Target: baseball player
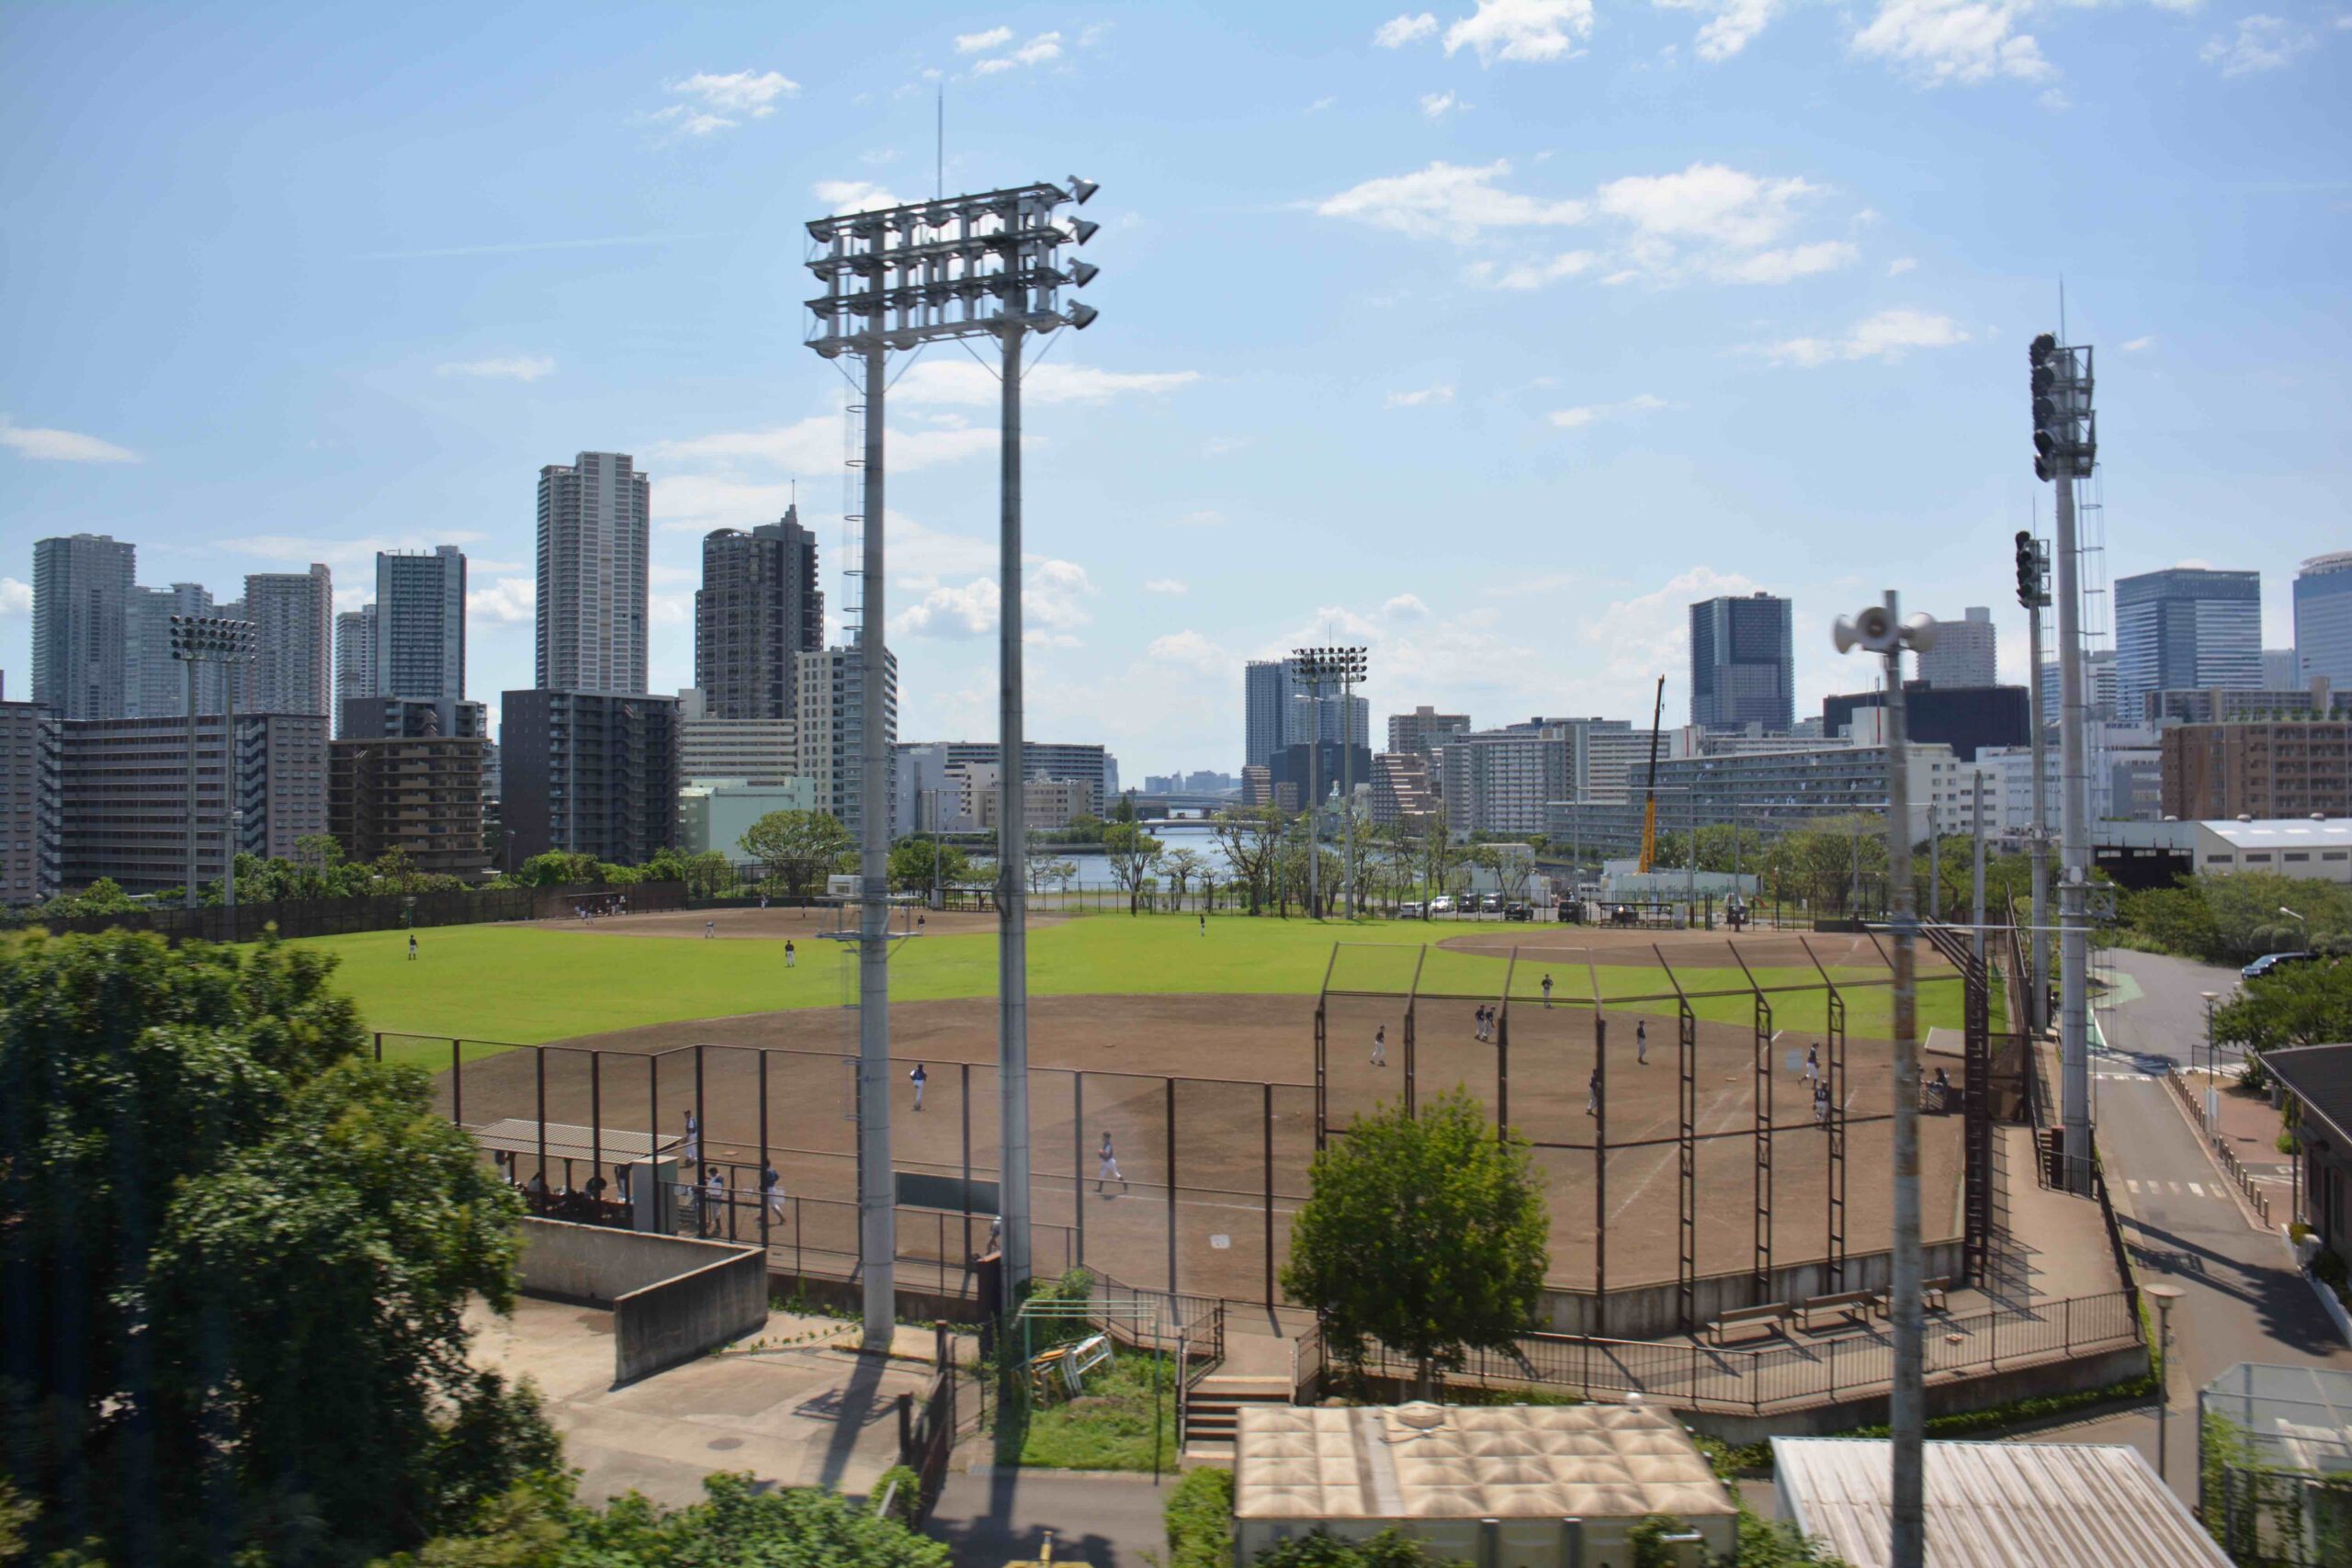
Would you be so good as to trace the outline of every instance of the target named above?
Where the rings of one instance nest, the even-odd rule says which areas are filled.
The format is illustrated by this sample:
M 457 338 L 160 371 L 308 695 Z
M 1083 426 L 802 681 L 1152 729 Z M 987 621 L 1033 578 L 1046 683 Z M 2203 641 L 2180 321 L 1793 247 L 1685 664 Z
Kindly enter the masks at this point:
M 1646 1043 L 1646 1027 L 1645 1021 L 1637 1021 L 1636 1033 L 1637 1065 L 1645 1066 L 1647 1047 Z
M 1598 1118 L 1600 1087 L 1600 1069 L 1596 1066 L 1589 1077 L 1587 1115 Z
M 682 1162 L 689 1168 L 699 1162 L 699 1123 L 693 1111 L 689 1110 L 684 1113 L 684 1139 L 681 1155 Z
M 913 1109 L 917 1113 L 922 1110 L 924 1095 L 928 1078 L 927 1069 L 924 1064 L 919 1063 L 909 1076 L 913 1088 Z
M 786 1216 L 786 1194 L 779 1173 L 770 1165 L 763 1168 L 761 1182 L 763 1206 L 768 1215 L 775 1221 L 781 1222 Z
M 1803 1069 L 1803 1079 L 1807 1082 L 1818 1082 L 1821 1078 L 1817 1046 L 1809 1046 L 1807 1052 Z M 1826 1085 L 1822 1092 L 1826 1093 Z
M 1554 979 L 1547 972 L 1542 976 L 1541 985 L 1544 1006 L 1547 1010 L 1551 1007 L 1554 986 Z
M 1102 1192 L 1104 1183 L 1111 1179 L 1120 1179 L 1124 1192 L 1129 1184 L 1121 1171 L 1115 1156 L 1112 1134 L 1105 1129 L 1098 1153 L 1099 1162 L 1097 1192 Z
M 1385 1066 L 1385 1023 L 1376 1028 L 1372 1048 L 1371 1064 L 1375 1066 Z

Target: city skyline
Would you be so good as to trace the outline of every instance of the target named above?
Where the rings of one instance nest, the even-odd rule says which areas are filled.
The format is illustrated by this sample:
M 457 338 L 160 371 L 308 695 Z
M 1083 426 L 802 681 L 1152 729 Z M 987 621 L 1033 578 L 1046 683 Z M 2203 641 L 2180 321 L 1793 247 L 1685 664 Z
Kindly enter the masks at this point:
M 707 531 L 774 522 L 797 496 L 841 595 L 839 379 L 796 349 L 800 220 L 926 185 L 933 76 L 945 83 L 950 184 L 1063 175 L 1074 136 L 1102 149 L 1101 323 L 1039 367 L 1029 409 L 1033 722 L 1122 752 L 1236 764 L 1239 663 L 1312 641 L 1368 642 L 1373 709 L 1640 714 L 1658 672 L 1685 708 L 1679 618 L 1687 603 L 1766 586 L 1792 599 L 1797 713 L 1844 685 L 1826 628 L 1889 585 L 1926 610 L 1995 604 L 2003 668 L 2023 670 L 2023 618 L 2005 594 L 2007 534 L 2033 521 L 2018 348 L 2064 310 L 2069 338 L 2099 345 L 2108 576 L 2201 561 L 2267 578 L 2263 643 L 2288 644 L 2294 565 L 2327 549 L 2349 458 L 2308 434 L 2341 427 L 2346 404 L 2337 175 L 2347 40 L 2315 25 L 2290 50 L 2240 51 L 2230 17 L 2086 10 L 2001 17 L 2009 52 L 1982 60 L 1863 45 L 1894 26 L 1796 10 L 1735 37 L 1668 9 L 1611 12 L 1536 49 L 1375 37 L 1382 17 L 1332 7 L 1014 20 L 1035 59 L 956 51 L 988 19 L 911 6 L 882 28 L 848 12 L 758 27 L 742 17 L 472 17 L 462 59 L 443 50 L 455 12 L 419 11 L 370 43 L 394 69 L 373 95 L 334 93 L 347 23 L 226 24 L 189 47 L 61 9 L 10 17 L 28 85 L 0 115 L 26 158 L 1 181 L 23 289 L 55 305 L 10 322 L 0 457 L 0 665 L 25 671 L 30 541 L 85 530 L 139 541 L 151 576 L 233 598 L 245 573 L 329 565 L 354 609 L 375 551 L 458 543 L 473 558 L 473 686 L 492 694 L 533 680 L 529 475 L 554 453 L 629 451 L 652 478 L 648 688 L 690 684 L 695 544 Z M 991 395 L 978 367 L 927 355 L 894 391 L 892 644 L 904 660 L 908 733 L 978 733 L 993 719 Z M 1200 313 L 1181 281 L 1253 244 L 1297 258 L 1235 313 Z M 214 161 L 273 199 L 220 204 L 173 184 L 148 116 L 196 127 L 180 157 Z M 103 66 L 143 112 L 80 138 L 69 84 Z M 161 220 L 202 252 L 200 275 L 127 239 Z M 2210 519 L 2252 511 L 2262 525 L 2225 553 Z M 252 93 L 211 98 L 229 60 L 254 69 Z M 1790 462 L 1837 427 L 1840 464 Z M 386 170 L 380 190 L 347 189 L 353 156 Z

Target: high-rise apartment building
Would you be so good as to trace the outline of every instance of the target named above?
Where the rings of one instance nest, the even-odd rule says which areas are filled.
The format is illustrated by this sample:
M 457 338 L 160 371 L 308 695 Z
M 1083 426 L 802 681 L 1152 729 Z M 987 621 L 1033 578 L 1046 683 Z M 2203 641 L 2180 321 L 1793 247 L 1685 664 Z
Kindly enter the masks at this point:
M 188 728 L 185 716 L 63 722 L 59 726 L 60 873 L 63 886 L 78 888 L 105 876 L 134 893 L 186 885 L 188 845 Z M 240 712 L 235 722 L 235 767 L 224 767 L 223 718 L 216 713 L 198 719 L 196 739 L 198 880 L 209 883 L 223 875 L 230 808 L 236 810 L 235 849 L 262 857 L 293 858 L 299 838 L 327 832 L 329 720 L 322 715 Z
M 1933 648 L 1917 657 L 1917 679 L 1928 688 L 1987 688 L 1997 684 L 1997 637 L 1989 607 L 1973 606 L 1965 608 L 1962 620 L 1939 620 Z
M 2090 721 L 2101 723 L 2140 722 L 2140 713 L 2136 709 L 2127 716 L 2119 710 L 2117 655 L 2114 649 L 2090 649 L 2084 655 L 2085 701 Z M 2044 663 L 2041 671 L 2038 708 L 2041 723 L 2047 728 L 2059 724 L 2062 694 L 2059 669 L 2054 660 Z
M 40 540 L 35 544 L 32 615 L 32 700 L 62 717 L 78 719 L 120 717 L 129 710 L 127 615 L 135 578 L 135 547 L 103 535 L 80 534 Z
M 2313 718 L 2292 721 L 2185 725 L 2165 730 L 2161 737 L 2162 807 L 2165 814 L 2185 821 L 2222 819 L 2245 815 L 2259 819 L 2324 816 L 2333 818 L 2352 816 L 2352 722 Z
M 1369 702 L 1366 698 L 1332 690 L 1318 694 L 1295 689 L 1292 698 L 1286 744 L 1296 745 L 1316 742 L 1344 743 L 1359 747 L 1369 747 Z
M 895 822 L 901 831 L 956 827 L 948 774 L 958 768 L 1000 768 L 1001 744 L 993 741 L 901 742 L 894 748 Z M 1056 780 L 1072 784 L 1077 813 L 1104 817 L 1119 793 L 1116 759 L 1099 744 L 1030 741 L 1023 745 L 1023 776 L 1031 784 Z M 1034 806 L 1024 808 L 1032 815 L 1040 808 Z
M 314 563 L 307 572 L 248 574 L 245 580 L 245 618 L 254 623 L 255 657 L 249 677 L 250 698 L 239 704 L 259 713 L 330 716 L 334 701 L 334 621 L 332 577 L 328 566 Z
M 459 547 L 444 545 L 429 552 L 379 552 L 376 562 L 374 690 L 368 694 L 413 698 L 463 700 L 465 687 L 467 561 Z
M 380 695 L 378 675 L 378 604 L 371 604 L 357 610 L 338 613 L 336 619 L 335 665 L 336 674 L 336 712 L 339 722 L 345 702 Z
M 2133 720 L 2143 713 L 2144 694 L 2168 689 L 2208 688 L 2254 689 L 2261 686 L 2260 590 L 2258 572 L 2176 568 L 2117 579 L 2114 584 L 2118 714 Z
M 1439 750 L 1430 769 L 1436 794 L 1444 805 L 1449 830 L 1460 833 L 1535 833 L 1544 831 L 1548 804 L 1575 797 L 1575 735 L 1568 724 L 1538 718 L 1525 724 L 1456 735 Z
M 537 563 L 537 690 L 642 694 L 647 686 L 650 483 L 626 454 L 582 452 L 573 465 L 543 467 L 538 484 Z
M 487 745 L 483 704 L 391 697 L 361 697 L 341 708 L 345 738 L 331 743 L 329 758 L 328 829 L 350 860 L 371 862 L 397 849 L 420 871 L 471 878 L 484 874 L 491 864 L 484 846 L 482 771 Z
M 38 703 L 0 701 L 0 903 L 20 906 L 43 901 L 61 891 L 62 807 L 58 773 L 61 722 Z
M 1386 720 L 1387 751 L 1393 754 L 1410 754 L 1427 757 L 1434 749 L 1445 743 L 1447 738 L 1471 729 L 1471 719 L 1467 714 L 1441 714 L 1429 705 L 1421 705 L 1408 714 L 1391 715 Z
M 2282 649 L 2265 649 L 2262 652 L 2262 683 L 2265 690 L 2288 690 L 2305 684 L 2304 679 L 2300 673 L 2300 662 L 2297 649 L 2290 648 Z
M 1374 756 L 1368 815 L 1374 825 L 1385 827 L 1420 822 L 1433 811 L 1436 802 L 1430 774 L 1430 758 L 1426 752 L 1393 750 Z
M 854 643 L 802 655 L 796 661 L 797 679 L 797 723 L 801 773 L 816 786 L 819 807 L 838 818 L 857 837 L 863 830 L 862 786 L 863 705 L 865 659 L 861 647 Z M 885 718 L 884 753 L 895 769 L 898 701 L 898 661 L 886 647 L 883 703 Z M 895 784 L 886 785 L 885 798 L 896 804 Z
M 798 522 L 796 505 L 779 521 L 749 530 L 719 529 L 704 536 L 701 586 L 695 598 L 695 687 L 702 694 L 705 716 L 714 719 L 783 719 L 794 717 L 798 702 L 795 662 L 800 655 L 823 649 L 825 626 L 816 536 Z
M 174 615 L 202 616 L 213 614 L 210 592 L 199 584 L 183 582 L 162 589 L 133 587 L 126 604 L 126 716 L 186 716 L 187 694 L 186 666 L 171 653 L 171 622 Z M 220 712 L 221 673 L 218 666 L 199 665 L 198 695 L 201 712 Z
M 2337 685 L 2352 688 L 2352 551 L 2336 551 L 2310 558 L 2301 565 L 2292 589 L 2297 679 L 2289 684 L 2301 684 L 2319 675 Z
M 678 829 L 676 699 L 637 694 L 588 693 L 534 689 L 503 693 L 500 750 L 504 863 L 509 870 L 535 855 L 553 851 L 583 853 L 614 864 L 642 865 L 657 850 L 675 845 Z
M 1249 661 L 1245 670 L 1245 766 L 1266 766 L 1289 741 L 1291 704 L 1295 683 L 1291 661 L 1286 660 Z
M 1721 597 L 1690 606 L 1690 723 L 1711 729 L 1737 728 L 1758 722 L 1768 732 L 1787 732 L 1794 723 L 1792 604 L 1789 600 L 1759 592 L 1747 598 Z

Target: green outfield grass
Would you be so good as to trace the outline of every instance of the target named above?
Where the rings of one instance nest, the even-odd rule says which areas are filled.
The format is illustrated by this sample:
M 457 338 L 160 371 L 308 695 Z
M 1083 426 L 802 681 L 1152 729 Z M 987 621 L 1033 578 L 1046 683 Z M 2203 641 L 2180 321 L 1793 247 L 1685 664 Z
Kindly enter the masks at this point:
M 298 944 L 338 956 L 338 981 L 355 998 L 370 1031 L 520 1045 L 680 1020 L 842 1005 L 851 956 L 842 942 L 796 938 L 799 962 L 787 971 L 781 940 L 699 941 L 484 924 L 420 931 L 420 959 L 408 961 L 404 931 L 311 939 Z M 1423 946 L 1450 932 L 1408 922 L 1213 919 L 1204 937 L 1192 917 L 1092 916 L 1034 930 L 1029 939 L 1033 995 L 1186 993 L 1315 995 L 1333 967 L 1333 942 L 1344 942 L 1334 984 L 1342 987 L 1402 990 L 1419 961 L 1425 993 L 1499 997 L 1509 966 L 1506 958 Z M 892 997 L 911 1002 L 995 994 L 996 938 L 979 933 L 914 938 L 893 949 Z M 1657 965 L 1554 965 L 1557 1000 L 1589 998 L 1596 979 L 1604 1000 L 1654 995 L 1669 989 Z M 1849 1029 L 1856 1036 L 1887 1032 L 1888 996 L 1876 964 L 1831 972 L 1858 988 L 1849 993 Z M 1776 1021 L 1782 1027 L 1820 1030 L 1826 1007 L 1817 987 L 1775 998 Z M 1949 979 L 1921 987 L 1921 1026 L 1959 1023 L 1959 987 Z M 1676 969 L 1690 992 L 1745 988 L 1745 976 L 1728 966 Z M 1751 1010 L 1746 995 L 1694 999 L 1694 1012 L 1713 1021 L 1745 1021 Z M 1811 969 L 1758 969 L 1758 983 L 1810 985 L 1819 978 Z M 1542 965 L 1521 963 L 1510 987 L 1522 1000 L 1536 997 Z M 446 1066 L 446 1044 L 388 1053 Z M 1633 1010 L 1671 1014 L 1672 1001 L 1649 1001 Z M 1539 939 L 1556 943 L 1573 937 L 1548 930 Z

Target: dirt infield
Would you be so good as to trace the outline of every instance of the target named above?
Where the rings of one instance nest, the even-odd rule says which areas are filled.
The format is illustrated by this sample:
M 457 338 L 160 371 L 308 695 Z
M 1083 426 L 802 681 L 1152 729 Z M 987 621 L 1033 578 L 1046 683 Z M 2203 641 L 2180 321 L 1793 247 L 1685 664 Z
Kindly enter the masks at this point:
M 1030 1098 L 1039 1270 L 1083 1260 L 1129 1283 L 1261 1300 L 1287 1247 L 1288 1214 L 1306 1193 L 1314 1130 L 1313 997 L 1170 995 L 1032 998 Z M 1551 1280 L 1564 1289 L 1592 1290 L 1599 1279 L 1596 1217 L 1605 1214 L 1610 1286 L 1673 1280 L 1678 1258 L 1677 1041 L 1672 1019 L 1612 1010 L 1600 1047 L 1590 1008 L 1513 1002 L 1509 1055 L 1474 1038 L 1467 1004 L 1444 1019 L 1425 1005 L 1410 1053 L 1402 1038 L 1401 998 L 1352 997 L 1330 1001 L 1329 1113 L 1332 1128 L 1408 1091 L 1422 1100 L 1460 1083 L 1535 1144 L 1554 1205 Z M 536 1120 L 543 1075 L 547 1121 L 586 1125 L 597 1103 L 605 1128 L 682 1134 L 686 1109 L 702 1106 L 702 1161 L 722 1164 L 729 1194 L 715 1228 L 756 1236 L 763 1077 L 767 1153 L 793 1200 L 769 1234 L 780 1268 L 843 1275 L 855 1256 L 854 1011 L 834 1008 L 656 1025 L 484 1058 L 463 1067 L 462 1121 Z M 996 1003 L 987 998 L 893 1006 L 890 1096 L 895 1163 L 901 1172 L 992 1179 L 998 1167 Z M 1756 1042 L 1749 1027 L 1702 1022 L 1696 1044 L 1698 1273 L 1745 1272 L 1756 1258 Z M 1784 1032 L 1768 1050 L 1773 1261 L 1818 1259 L 1827 1249 L 1827 1135 L 1815 1125 L 1801 1063 L 1814 1039 Z M 1848 1064 L 1848 1252 L 1887 1246 L 1889 1071 L 1884 1043 L 1854 1041 Z M 902 1206 L 900 1253 L 953 1288 L 988 1219 Z M 1928 1239 L 1958 1235 L 1959 1118 L 1929 1117 L 1922 1134 Z M 1585 1110 L 1598 1052 L 1607 1056 L 1605 1119 Z M 1098 1181 L 1100 1142 L 1108 1133 L 1123 1180 Z M 551 1165 L 550 1183 L 584 1181 L 586 1163 Z M 920 1063 L 928 1074 L 922 1111 L 916 1112 L 909 1076 Z M 1388 1025 L 1386 1066 L 1369 1060 L 1374 1028 Z M 1606 1133 L 1605 1194 L 1595 1144 Z
M 827 932 L 850 929 L 843 910 L 835 907 L 731 907 L 638 913 L 583 919 L 575 917 L 541 919 L 528 923 L 542 929 L 605 935 L 675 938 L 702 938 L 708 924 L 717 939 L 805 940 Z M 893 908 L 890 928 L 894 933 L 906 930 L 938 935 L 995 933 L 999 917 L 989 911 L 924 911 L 908 908 Z M 1031 913 L 1027 922 L 1031 930 L 1060 923 L 1066 916 Z

